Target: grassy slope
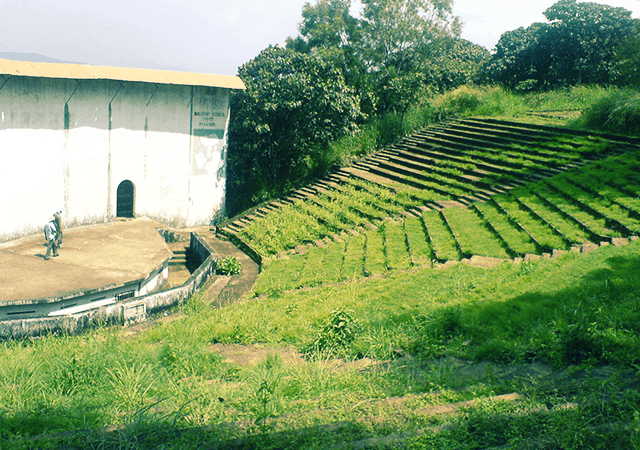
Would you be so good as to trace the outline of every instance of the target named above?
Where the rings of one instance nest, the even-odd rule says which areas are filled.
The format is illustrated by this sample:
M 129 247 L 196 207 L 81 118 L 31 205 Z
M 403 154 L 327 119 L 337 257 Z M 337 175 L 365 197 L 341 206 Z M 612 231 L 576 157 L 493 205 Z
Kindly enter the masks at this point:
M 282 272 L 279 285 L 248 301 L 213 311 L 198 294 L 171 320 L 133 338 L 118 328 L 96 330 L 79 337 L 62 336 L 0 344 L 0 447 L 6 448 L 346 448 L 343 443 L 424 430 L 420 436 L 406 435 L 401 445 L 407 448 L 640 448 L 640 376 L 640 241 L 621 247 L 605 246 L 587 254 L 568 253 L 561 257 L 483 269 L 460 264 L 446 269 L 417 268 L 296 291 L 286 291 L 290 278 L 305 276 L 301 257 L 265 269 Z M 222 360 L 214 344 L 255 344 L 272 354 L 264 362 L 246 365 Z M 514 392 L 521 394 L 521 402 L 485 400 L 448 415 L 429 413 L 434 406 Z M 282 354 L 289 347 L 308 355 L 305 359 L 287 360 Z M 360 252 L 355 257 L 354 269 L 367 258 Z M 362 251 L 364 243 L 344 243 Z
M 633 433 L 622 434 L 597 442 L 597 426 L 636 427 L 637 391 L 624 387 L 640 381 L 634 370 L 640 363 L 639 241 L 620 248 L 609 246 L 584 255 L 570 253 L 558 259 L 546 259 L 518 265 L 508 263 L 493 269 L 472 268 L 463 264 L 443 270 L 426 269 L 259 298 L 212 312 L 198 295 L 182 310 L 187 316 L 156 327 L 135 338 L 126 338 L 122 329 L 99 330 L 80 337 L 52 337 L 29 342 L 3 344 L 0 358 L 9 363 L 1 366 L 0 404 L 3 412 L 1 437 L 19 448 L 19 435 L 46 435 L 27 444 L 76 442 L 80 448 L 104 441 L 118 447 L 141 439 L 140 448 L 150 448 L 162 441 L 168 448 L 197 447 L 198 442 L 228 442 L 236 438 L 274 448 L 324 448 L 340 441 L 363 439 L 427 427 L 435 423 L 457 424 L 444 433 L 426 433 L 406 445 L 426 449 L 445 438 L 460 445 L 493 433 L 495 444 L 544 437 L 554 442 L 569 439 L 560 423 L 575 433 L 595 434 L 589 442 L 595 447 L 632 445 Z M 390 398 L 402 396 L 403 402 L 417 402 L 423 407 L 510 392 L 519 392 L 526 400 L 516 406 L 481 404 L 454 418 L 418 414 L 410 404 L 401 409 L 385 407 Z M 274 356 L 254 367 L 222 362 L 209 345 L 216 342 L 255 344 L 273 349 Z M 553 377 L 497 377 L 503 367 L 542 367 L 559 370 Z M 547 402 L 554 404 L 576 403 L 580 408 L 544 415 L 517 413 L 519 407 L 536 411 Z M 582 369 L 607 363 L 617 379 L 578 376 Z M 308 353 L 309 359 L 290 363 L 277 356 L 277 348 L 292 347 Z M 343 317 L 348 332 L 341 334 L 331 327 L 334 310 L 352 312 Z M 481 376 L 472 380 L 459 376 L 461 367 L 485 364 Z M 356 364 L 332 364 L 329 354 L 371 364 L 365 371 Z M 315 426 L 338 422 L 352 424 L 335 435 Z M 470 435 L 458 435 L 460 427 L 470 427 L 468 415 L 483 423 Z M 493 419 L 509 425 L 509 437 L 489 426 Z M 76 429 L 94 430 L 70 437 L 47 434 Z M 94 431 L 110 424 L 123 424 L 119 433 Z M 261 417 L 278 416 L 261 428 Z M 220 422 L 235 424 L 225 428 L 208 427 Z M 559 448 L 586 448 L 574 443 Z

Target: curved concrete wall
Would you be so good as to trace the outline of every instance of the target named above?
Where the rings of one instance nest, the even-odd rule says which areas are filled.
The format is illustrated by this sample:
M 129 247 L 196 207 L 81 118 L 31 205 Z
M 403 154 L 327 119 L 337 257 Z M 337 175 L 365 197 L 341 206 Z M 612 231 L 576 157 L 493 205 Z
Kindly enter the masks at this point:
M 129 180 L 135 186 L 134 212 L 176 226 L 190 226 L 208 224 L 223 212 L 226 176 L 226 148 L 229 113 L 229 90 L 222 88 L 101 80 L 79 80 L 10 76 L 0 77 L 0 148 L 2 152 L 0 179 L 0 241 L 40 231 L 53 212 L 62 209 L 64 225 L 102 222 L 114 219 L 117 211 L 117 188 L 122 181 Z

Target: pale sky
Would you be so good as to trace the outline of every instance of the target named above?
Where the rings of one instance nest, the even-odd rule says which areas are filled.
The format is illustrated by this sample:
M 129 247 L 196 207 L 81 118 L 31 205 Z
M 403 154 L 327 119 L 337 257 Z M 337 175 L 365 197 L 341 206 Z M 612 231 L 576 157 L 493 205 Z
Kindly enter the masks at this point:
M 269 45 L 284 45 L 286 37 L 296 37 L 303 4 L 310 0 L 114 0 L 107 1 L 78 0 L 0 0 L 0 52 L 34 53 L 64 61 L 123 67 L 175 70 L 232 75 L 236 74 L 238 67 L 252 59 Z M 465 22 L 462 37 L 492 50 L 503 32 L 545 20 L 542 12 L 557 1 L 553 0 L 455 0 L 454 12 Z M 633 17 L 640 18 L 640 0 L 602 0 L 597 3 L 624 7 L 632 12 Z

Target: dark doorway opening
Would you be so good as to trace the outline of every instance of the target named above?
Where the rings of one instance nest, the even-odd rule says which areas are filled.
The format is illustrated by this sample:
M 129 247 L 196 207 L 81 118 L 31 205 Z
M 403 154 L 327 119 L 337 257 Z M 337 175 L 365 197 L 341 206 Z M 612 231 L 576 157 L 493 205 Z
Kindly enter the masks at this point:
M 135 190 L 134 186 L 132 182 L 128 180 L 123 180 L 119 185 L 117 189 L 117 206 L 116 217 L 134 218 L 134 202 Z

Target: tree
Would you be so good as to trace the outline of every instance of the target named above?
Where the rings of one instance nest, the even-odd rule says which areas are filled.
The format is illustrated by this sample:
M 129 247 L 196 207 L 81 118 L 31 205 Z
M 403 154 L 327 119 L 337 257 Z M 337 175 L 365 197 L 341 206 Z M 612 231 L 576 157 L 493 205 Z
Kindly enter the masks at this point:
M 393 67 L 398 74 L 417 71 L 425 63 L 430 47 L 437 44 L 442 38 L 460 35 L 461 25 L 459 19 L 452 15 L 453 0 L 363 0 L 364 34 L 364 50 L 367 66 L 371 72 L 388 71 Z
M 591 2 L 578 3 L 574 0 L 561 0 L 543 12 L 549 23 L 542 24 L 538 23 L 529 27 L 507 32 L 502 35 L 487 70 L 490 79 L 514 88 L 528 87 L 537 89 L 585 83 L 611 83 L 615 77 L 614 69 L 616 49 L 623 40 L 632 33 L 639 20 L 631 18 L 631 12 L 623 8 L 616 8 Z
M 371 95 L 362 52 L 362 22 L 350 14 L 351 0 L 319 0 L 314 6 L 307 2 L 303 7 L 302 14 L 303 20 L 299 26 L 300 35 L 295 38 L 287 38 L 286 47 L 298 52 L 317 56 L 332 64 L 341 71 L 347 85 L 354 89 L 360 99 L 362 111 L 370 115 L 374 110 L 374 101 Z
M 575 81 L 579 83 L 606 83 L 611 81 L 613 62 L 616 48 L 622 40 L 632 32 L 634 27 L 634 21 L 631 17 L 631 12 L 623 8 L 618 8 L 587 2 L 578 4 L 575 0 L 561 0 L 545 11 L 544 15 L 551 23 L 553 32 L 548 36 L 556 43 L 561 42 L 563 46 L 554 63 L 560 63 L 564 70 L 556 70 L 559 76 L 565 75 L 568 82 Z M 572 60 L 572 64 L 562 61 L 562 56 L 566 60 Z
M 429 63 L 430 52 L 451 37 L 458 36 L 461 30 L 461 22 L 452 13 L 453 0 L 363 0 L 363 31 L 362 52 L 365 66 L 372 79 L 370 83 L 376 91 L 378 112 L 396 111 L 404 114 L 408 103 L 412 101 L 418 93 L 418 89 L 424 85 L 424 70 Z
M 425 78 L 425 83 L 441 93 L 475 81 L 482 67 L 490 58 L 490 52 L 484 47 L 460 38 L 452 37 L 441 41 L 438 46 L 433 46 L 429 53 L 428 61 L 423 70 Z
M 536 23 L 527 28 L 521 27 L 515 30 L 505 32 L 501 37 L 492 56 L 484 70 L 484 79 L 488 82 L 496 82 L 512 88 L 517 88 L 522 85 L 538 87 L 538 83 L 544 83 L 546 70 L 541 66 L 548 58 L 544 55 L 539 55 L 544 47 L 538 45 L 539 38 L 543 33 L 542 29 L 546 28 L 547 24 Z
M 307 2 L 303 7 L 302 14 L 303 20 L 299 27 L 300 36 L 287 39 L 287 47 L 301 53 L 313 54 L 333 63 L 336 67 L 342 69 L 347 79 L 357 59 L 355 52 L 361 37 L 359 21 L 350 14 L 351 0 L 319 0 L 314 6 Z
M 229 178 L 228 208 L 233 211 L 285 191 L 297 182 L 301 182 L 332 163 L 325 150 L 328 142 L 354 131 L 361 116 L 357 97 L 345 83 L 341 73 L 331 65 L 318 57 L 299 53 L 275 46 L 265 49 L 254 59 L 239 68 L 239 75 L 245 83 L 247 89 L 232 95 L 232 117 L 230 129 Z
M 616 74 L 616 81 L 618 85 L 627 86 L 640 87 L 640 24 L 636 31 L 622 40 L 616 50 L 615 63 L 614 69 Z
M 424 86 L 425 70 L 430 64 L 430 58 L 440 44 L 459 34 L 461 25 L 458 19 L 452 15 L 453 0 L 363 0 L 363 10 L 360 19 L 350 15 L 351 0 L 320 0 L 313 6 L 308 3 L 303 7 L 303 22 L 299 25 L 300 36 L 287 42 L 287 47 L 300 52 L 317 55 L 329 61 L 341 70 L 348 85 L 356 90 L 362 102 L 361 107 L 367 114 L 395 111 L 401 113 Z

